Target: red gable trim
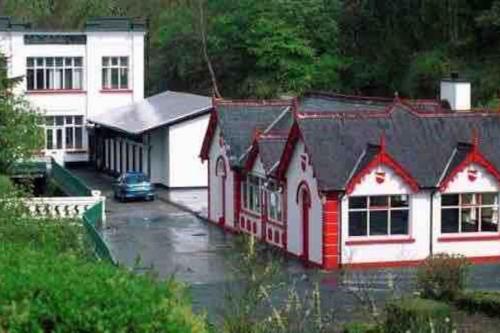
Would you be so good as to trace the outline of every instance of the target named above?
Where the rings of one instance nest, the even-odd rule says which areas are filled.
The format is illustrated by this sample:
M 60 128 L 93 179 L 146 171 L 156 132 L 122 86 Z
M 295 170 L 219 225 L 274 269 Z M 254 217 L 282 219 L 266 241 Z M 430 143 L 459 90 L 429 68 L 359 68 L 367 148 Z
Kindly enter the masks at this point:
M 354 190 L 356 186 L 362 182 L 363 177 L 369 174 L 373 171 L 377 169 L 380 165 L 384 165 L 390 168 L 410 187 L 413 192 L 418 192 L 419 188 L 417 181 L 413 178 L 409 172 L 408 172 L 393 158 L 390 155 L 386 150 L 384 140 L 382 137 L 381 142 L 381 147 L 380 151 L 365 168 L 360 171 L 351 178 L 346 186 L 346 190 L 347 194 L 351 194 Z
M 201 150 L 200 155 L 199 155 L 202 160 L 207 160 L 209 156 L 209 152 L 212 141 L 216 131 L 217 126 L 217 122 L 216 109 L 214 108 L 211 112 L 209 122 L 203 142 Z
M 439 186 L 439 190 L 443 193 L 457 175 L 457 174 L 465 170 L 465 168 L 472 164 L 476 164 L 482 167 L 496 179 L 500 185 L 500 173 L 492 163 L 485 158 L 479 150 L 478 145 L 477 139 L 474 139 L 473 148 L 458 166 L 444 179 L 442 181 Z
M 244 171 L 247 173 L 251 171 L 258 156 L 259 152 L 258 142 L 258 138 L 256 136 L 253 141 L 244 166 Z
M 285 179 L 285 174 L 288 168 L 292 158 L 294 149 L 296 144 L 300 137 L 300 131 L 297 122 L 295 121 L 290 130 L 287 141 L 280 160 L 279 164 L 277 168 L 277 175 L 278 179 L 283 180 Z

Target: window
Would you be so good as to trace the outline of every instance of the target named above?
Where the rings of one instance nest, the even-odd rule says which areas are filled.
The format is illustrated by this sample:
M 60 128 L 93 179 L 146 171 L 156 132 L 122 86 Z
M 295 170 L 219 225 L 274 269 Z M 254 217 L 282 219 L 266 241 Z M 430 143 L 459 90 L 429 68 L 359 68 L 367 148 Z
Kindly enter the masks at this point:
M 129 57 L 102 57 L 102 88 L 105 90 L 124 90 L 129 89 Z
M 50 150 L 55 149 L 65 149 L 69 150 L 76 149 L 83 149 L 83 116 L 47 116 L 45 119 L 46 149 Z
M 283 214 L 282 211 L 282 200 L 281 195 L 278 184 L 274 181 L 270 181 L 267 187 L 266 196 L 267 194 L 268 209 L 267 213 L 269 219 L 276 221 L 282 221 Z
M 349 197 L 349 236 L 377 236 L 400 235 L 408 235 L 409 231 L 409 195 L 395 195 L 391 196 Z
M 498 232 L 498 193 L 466 193 L 464 194 L 450 194 L 442 195 L 441 200 L 441 233 L 462 233 L 485 232 Z
M 83 86 L 83 57 L 27 57 L 27 90 L 81 90 Z
M 263 179 L 259 177 L 251 175 L 248 175 L 245 181 L 242 182 L 242 195 L 243 207 L 249 210 L 257 213 L 261 213 L 261 201 L 260 188 L 263 183 Z

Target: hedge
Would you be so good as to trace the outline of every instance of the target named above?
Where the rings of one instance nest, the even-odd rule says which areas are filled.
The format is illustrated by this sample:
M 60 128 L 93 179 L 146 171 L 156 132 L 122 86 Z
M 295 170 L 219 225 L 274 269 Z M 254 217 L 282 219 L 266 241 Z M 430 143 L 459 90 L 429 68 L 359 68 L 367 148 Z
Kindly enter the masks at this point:
M 58 254 L 48 251 L 39 251 L 16 245 L 3 245 L 0 250 L 0 331 L 9 332 L 138 332 L 205 333 L 206 329 L 203 317 L 193 315 L 188 299 L 182 287 L 172 281 L 159 283 L 146 276 L 139 276 L 113 266 L 84 260 L 73 254 Z
M 481 312 L 488 315 L 492 317 L 500 317 L 500 292 L 493 292 L 475 291 L 473 292 L 466 292 L 457 297 L 455 303 L 458 308 L 465 310 L 472 313 Z
M 415 333 L 442 333 L 453 332 L 453 326 L 451 318 L 451 309 L 447 304 L 435 301 L 416 298 L 405 298 L 400 300 L 388 302 L 385 309 L 386 313 L 385 332 L 390 333 L 410 332 Z

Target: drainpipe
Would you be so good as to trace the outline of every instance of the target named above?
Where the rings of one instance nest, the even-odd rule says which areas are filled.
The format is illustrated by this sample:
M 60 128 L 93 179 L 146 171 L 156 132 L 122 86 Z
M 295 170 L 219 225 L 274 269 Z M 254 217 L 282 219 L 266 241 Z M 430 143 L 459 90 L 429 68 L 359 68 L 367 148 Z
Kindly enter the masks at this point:
M 434 251 L 433 248 L 433 237 L 434 231 L 433 233 L 434 218 L 434 214 L 433 216 L 434 210 L 434 197 L 437 191 L 435 190 L 437 189 L 433 189 L 431 192 L 431 197 L 430 195 L 431 200 L 430 205 L 430 236 L 429 251 L 430 251 L 429 255 L 432 256 Z

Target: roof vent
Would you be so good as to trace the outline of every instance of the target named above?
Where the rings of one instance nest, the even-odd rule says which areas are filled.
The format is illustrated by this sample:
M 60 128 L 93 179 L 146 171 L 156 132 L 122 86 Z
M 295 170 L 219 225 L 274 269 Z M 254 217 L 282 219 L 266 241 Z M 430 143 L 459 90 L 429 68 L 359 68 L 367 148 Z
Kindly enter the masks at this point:
M 449 105 L 451 110 L 456 111 L 467 111 L 471 109 L 471 84 L 468 80 L 461 78 L 458 72 L 453 72 L 450 74 L 450 78 L 446 78 L 441 81 L 440 88 L 440 98 L 443 103 L 447 102 Z

